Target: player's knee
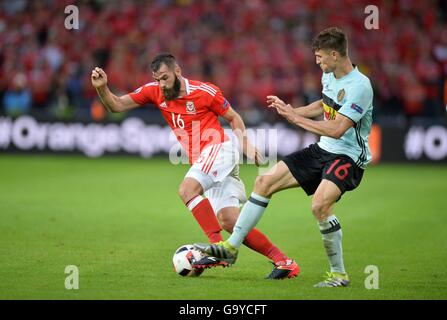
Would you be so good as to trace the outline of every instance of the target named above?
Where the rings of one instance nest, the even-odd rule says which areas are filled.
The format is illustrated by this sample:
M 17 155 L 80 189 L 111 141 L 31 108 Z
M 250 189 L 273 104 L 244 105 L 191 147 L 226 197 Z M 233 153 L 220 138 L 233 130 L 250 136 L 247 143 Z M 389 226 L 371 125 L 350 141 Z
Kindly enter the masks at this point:
M 232 233 L 236 221 L 232 216 L 225 214 L 218 214 L 218 219 L 223 230 L 227 231 L 228 233 Z
M 195 196 L 187 186 L 181 184 L 179 188 L 178 193 L 180 197 L 185 204 Z
M 222 229 L 223 229 L 229 233 L 232 233 L 233 231 L 234 225 L 235 223 L 229 219 L 224 219 L 220 221 Z
M 259 195 L 266 197 L 270 197 L 272 192 L 271 191 L 271 184 L 270 180 L 267 176 L 261 175 L 256 178 L 254 186 L 254 192 Z
M 329 207 L 324 204 L 323 202 L 319 201 L 313 201 L 312 204 L 312 212 L 316 219 L 320 220 L 326 216 L 329 210 Z

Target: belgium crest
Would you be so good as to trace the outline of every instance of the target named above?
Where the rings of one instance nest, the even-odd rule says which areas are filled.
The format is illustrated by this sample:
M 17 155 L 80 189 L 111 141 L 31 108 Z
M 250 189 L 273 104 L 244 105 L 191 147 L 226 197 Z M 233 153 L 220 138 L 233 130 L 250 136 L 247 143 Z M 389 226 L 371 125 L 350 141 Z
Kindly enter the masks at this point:
M 337 97 L 337 101 L 340 102 L 342 101 L 345 95 L 345 91 L 346 90 L 342 89 L 338 92 Z

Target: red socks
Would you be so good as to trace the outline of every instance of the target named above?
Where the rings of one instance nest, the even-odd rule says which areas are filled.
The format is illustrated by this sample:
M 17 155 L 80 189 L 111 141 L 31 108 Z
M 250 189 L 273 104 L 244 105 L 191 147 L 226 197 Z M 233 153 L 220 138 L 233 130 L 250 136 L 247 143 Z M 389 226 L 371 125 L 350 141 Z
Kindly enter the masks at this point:
M 208 199 L 205 198 L 199 195 L 188 201 L 186 205 L 190 211 L 192 211 L 193 215 L 207 236 L 211 244 L 216 242 L 223 241 L 223 239 L 220 233 L 222 229 L 219 223 L 212 207 Z
M 254 251 L 258 252 L 272 260 L 276 263 L 276 262 L 289 259 L 286 255 L 275 246 L 265 235 L 255 228 L 253 228 L 247 235 L 243 243 Z
M 222 229 L 219 223 L 209 200 L 200 195 L 198 195 L 189 201 L 186 205 L 193 215 L 207 236 L 210 243 L 215 243 L 223 240 L 221 233 L 220 233 Z M 275 262 L 288 259 L 288 257 L 273 244 L 265 235 L 255 228 L 253 228 L 247 235 L 244 241 L 244 244 L 253 250 L 267 257 Z

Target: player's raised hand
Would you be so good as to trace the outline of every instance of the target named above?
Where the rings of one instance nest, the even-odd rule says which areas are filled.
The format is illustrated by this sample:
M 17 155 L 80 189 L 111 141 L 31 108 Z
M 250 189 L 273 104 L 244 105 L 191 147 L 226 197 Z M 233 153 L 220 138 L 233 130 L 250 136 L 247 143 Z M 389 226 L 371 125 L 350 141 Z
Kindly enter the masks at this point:
M 285 102 L 283 101 L 279 98 L 276 96 L 270 95 L 268 96 L 267 97 L 267 106 L 271 108 L 276 106 L 274 105 L 285 105 Z
M 291 123 L 294 123 L 295 117 L 296 115 L 293 108 L 290 104 L 281 103 L 277 103 L 276 102 L 272 103 L 272 107 L 275 107 L 278 113 L 279 114 Z
M 96 67 L 92 70 L 91 79 L 93 87 L 98 88 L 103 86 L 107 84 L 107 76 L 103 69 L 99 68 L 100 67 Z

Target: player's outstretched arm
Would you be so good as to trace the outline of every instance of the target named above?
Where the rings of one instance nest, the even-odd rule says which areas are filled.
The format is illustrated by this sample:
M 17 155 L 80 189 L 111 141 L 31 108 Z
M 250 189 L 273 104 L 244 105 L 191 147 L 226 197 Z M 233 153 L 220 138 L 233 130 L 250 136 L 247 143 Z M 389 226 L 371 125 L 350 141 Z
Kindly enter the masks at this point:
M 291 123 L 313 133 L 338 139 L 343 136 L 346 131 L 354 125 L 354 121 L 340 113 L 337 115 L 335 119 L 327 121 L 318 121 L 306 118 L 295 113 L 293 108 L 289 105 L 286 105 L 273 103 L 272 107 L 275 107 L 278 113 Z
M 232 130 L 237 137 L 240 145 L 242 146 L 242 151 L 249 159 L 254 161 L 257 166 L 261 165 L 264 161 L 262 155 L 256 147 L 251 144 L 249 140 L 246 132 L 246 128 L 244 122 L 242 118 L 234 109 L 230 107 L 228 111 L 222 116 L 231 126 Z
M 309 105 L 308 105 L 294 109 L 294 112 L 298 115 L 302 116 L 306 118 L 314 118 L 319 116 L 323 114 L 323 108 L 322 99 L 310 103 Z
M 107 76 L 105 72 L 100 67 L 95 67 L 92 71 L 91 78 L 92 84 L 95 88 L 102 102 L 106 109 L 110 112 L 123 112 L 135 108 L 139 106 L 128 94 L 119 97 L 113 94 L 110 90 L 107 85 Z
M 322 101 L 321 99 L 313 102 L 308 105 L 300 107 L 295 108 L 289 104 L 290 107 L 294 108 L 294 112 L 298 115 L 307 118 L 314 118 L 319 116 L 323 114 L 323 110 Z M 267 101 L 268 107 L 274 107 L 274 104 L 279 105 L 284 105 L 285 107 L 286 103 L 276 96 L 270 95 L 268 96 L 267 97 Z

